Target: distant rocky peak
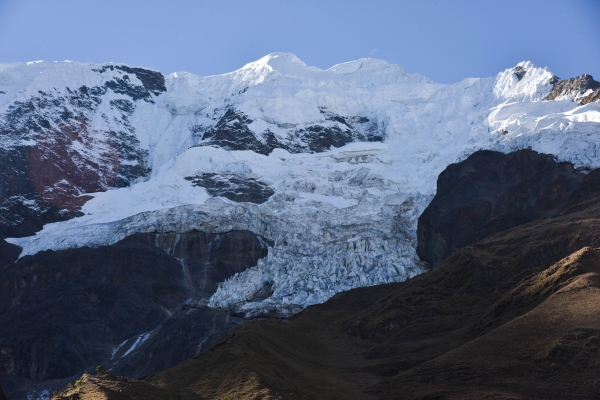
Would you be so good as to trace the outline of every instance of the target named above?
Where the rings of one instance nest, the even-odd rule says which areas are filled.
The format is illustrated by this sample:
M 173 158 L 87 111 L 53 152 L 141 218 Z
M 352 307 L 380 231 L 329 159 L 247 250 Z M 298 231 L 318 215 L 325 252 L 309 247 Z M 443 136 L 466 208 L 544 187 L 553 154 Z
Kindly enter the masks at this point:
M 555 100 L 573 97 L 572 100 L 584 105 L 596 101 L 600 101 L 600 82 L 594 80 L 592 76 L 584 73 L 584 74 L 576 78 L 572 78 L 564 80 L 559 80 L 554 83 L 552 91 L 545 97 L 545 100 Z
M 96 69 L 92 69 L 93 72 L 103 74 L 108 71 L 114 71 L 118 73 L 111 79 L 106 81 L 99 89 L 99 94 L 104 94 L 107 90 L 111 90 L 112 92 L 130 97 L 135 101 L 142 100 L 153 103 L 153 96 L 157 96 L 167 91 L 164 76 L 159 72 L 141 68 L 135 68 L 124 65 L 118 65 L 108 64 Z M 132 79 L 135 77 L 142 84 L 140 85 Z
M 74 89 L 83 86 L 105 92 L 109 91 L 118 95 L 123 94 L 137 100 L 142 99 L 151 103 L 153 98 L 167 91 L 164 76 L 159 72 L 150 69 L 110 63 L 98 65 L 88 63 L 66 62 L 49 62 L 41 61 L 35 62 L 8 64 L 0 65 L 0 91 L 4 92 L 4 101 L 14 100 L 25 101 L 32 96 L 36 96 L 39 91 L 48 92 L 69 88 Z

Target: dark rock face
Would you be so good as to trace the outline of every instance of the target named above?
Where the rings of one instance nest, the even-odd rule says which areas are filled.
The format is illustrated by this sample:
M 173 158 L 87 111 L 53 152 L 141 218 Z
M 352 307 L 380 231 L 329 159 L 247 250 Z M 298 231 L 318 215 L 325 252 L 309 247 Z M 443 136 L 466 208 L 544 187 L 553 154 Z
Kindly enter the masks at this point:
M 521 66 L 518 66 L 513 69 L 514 73 L 519 81 L 524 77 L 527 72 L 527 70 Z
M 28 236 L 40 229 L 44 224 L 69 219 L 79 215 L 80 208 L 90 197 L 80 195 L 86 193 L 104 191 L 110 188 L 128 186 L 132 181 L 149 173 L 147 162 L 147 151 L 141 148 L 129 119 L 135 108 L 135 102 L 141 100 L 153 102 L 152 98 L 166 91 L 164 77 L 160 73 L 143 69 L 109 65 L 94 71 L 101 73 L 109 69 L 123 72 L 122 76 L 106 81 L 103 86 L 55 89 L 49 92 L 40 91 L 27 99 L 12 102 L 0 118 L 0 135 L 2 142 L 0 149 L 0 238 Z M 111 100 L 110 106 L 121 114 L 111 119 L 109 130 L 98 130 L 92 123 L 107 91 L 128 95 L 132 100 L 121 99 Z M 134 75 L 142 82 L 142 86 L 132 83 L 127 73 Z M 108 121 L 108 116 L 101 114 L 103 120 Z
M 269 130 L 258 135 L 251 131 L 248 127 L 253 121 L 241 112 L 229 106 L 225 111 L 216 124 L 208 128 L 197 126 L 193 130 L 200 146 L 212 146 L 230 150 L 251 150 L 257 153 L 267 155 L 275 148 L 281 148 L 293 153 L 300 153 L 305 152 L 312 153 L 328 151 L 332 146 L 340 147 L 352 142 L 361 141 L 383 141 L 383 135 L 380 131 L 378 124 L 365 117 L 343 117 L 324 108 L 319 109 L 327 123 L 319 125 L 313 125 L 293 130 L 284 138 L 278 138 Z M 290 128 L 294 126 L 282 126 L 282 128 Z
M 570 203 L 563 213 L 566 214 L 580 211 L 600 203 L 600 169 L 590 171 L 590 173 L 584 176 L 580 184 L 572 193 Z
M 110 101 L 111 107 L 119 110 L 127 114 L 127 115 L 131 115 L 135 109 L 135 107 L 134 103 L 128 100 L 120 99 L 115 99 Z
M 187 277 L 185 283 L 191 293 L 189 297 L 208 297 L 216 291 L 218 283 L 222 282 L 236 273 L 256 265 L 258 259 L 265 257 L 268 253 L 268 246 L 273 246 L 273 242 L 247 231 L 233 231 L 228 233 L 218 234 L 210 234 L 202 232 L 196 232 L 179 234 L 171 233 L 147 234 L 137 234 L 132 236 L 142 237 L 148 247 L 154 245 L 161 248 L 179 262 L 180 268 Z
M 383 141 L 383 135 L 379 130 L 378 125 L 365 117 L 344 117 L 330 111 L 325 108 L 321 108 L 320 111 L 327 121 L 334 123 L 332 126 L 324 125 L 315 125 L 294 131 L 292 134 L 292 144 L 286 149 L 292 153 L 297 153 L 306 152 L 315 153 L 327 151 L 332 147 L 341 147 L 349 143 L 354 142 L 366 141 L 368 142 Z
M 205 130 L 200 127 L 194 128 L 194 134 L 201 140 L 199 146 L 212 146 L 221 148 L 227 150 L 251 150 L 257 153 L 267 155 L 276 147 L 278 143 L 274 135 L 270 132 L 266 134 L 262 141 L 255 137 L 254 133 L 248 127 L 253 121 L 242 113 L 237 111 L 232 108 L 228 108 L 213 127 Z
M 21 253 L 21 248 L 15 245 L 9 243 L 4 240 L 0 240 L 0 268 L 1 268 L 16 261 Z
M 588 95 L 578 99 L 578 102 L 583 105 L 600 100 L 600 82 L 594 80 L 592 76 L 587 74 L 584 74 L 579 77 L 566 80 L 560 80 L 554 83 L 553 89 L 545 98 L 545 100 L 554 100 L 562 96 L 570 96 L 579 93 L 583 94 L 590 89 L 594 91 Z
M 574 369 L 584 369 L 589 366 L 596 366 L 600 365 L 600 355 L 597 349 L 598 339 L 600 336 L 600 330 L 596 329 L 574 329 L 559 339 L 559 340 L 548 352 L 544 361 L 556 364 L 566 365 Z
M 421 259 L 434 267 L 462 247 L 472 244 L 490 235 L 534 220 L 559 214 L 569 202 L 572 194 L 584 177 L 583 173 L 574 170 L 572 165 L 565 163 L 557 163 L 551 156 L 540 154 L 530 150 L 522 150 L 509 154 L 487 151 L 476 152 L 464 161 L 447 167 L 438 178 L 436 195 L 430 204 L 419 218 L 417 231 L 418 241 L 417 253 Z
M 204 173 L 200 175 L 185 177 L 185 179 L 191 181 L 194 186 L 204 187 L 211 196 L 221 196 L 236 202 L 249 202 L 261 204 L 267 201 L 275 192 L 267 185 L 252 178 L 244 179 L 235 175 L 227 174 Z
M 71 377 L 99 364 L 111 366 L 143 335 L 152 336 L 141 350 L 146 352 L 135 357 L 133 349 L 119 364 L 121 371 L 148 373 L 184 359 L 205 348 L 202 342 L 209 344 L 222 332 L 240 323 L 241 319 L 235 319 L 215 310 L 197 309 L 181 309 L 188 298 L 206 299 L 217 289 L 217 283 L 256 264 L 258 259 L 267 255 L 268 248 L 263 239 L 247 231 L 234 231 L 221 234 L 192 233 L 135 234 L 111 246 L 40 252 L 33 256 L 27 256 L 0 270 L 0 380 L 4 387 L 19 387 L 22 380 L 41 381 Z M 151 361 L 134 367 L 128 360 L 137 363 L 145 357 L 152 357 Z M 172 350 L 169 344 L 181 341 L 177 350 Z M 148 346 L 153 343 L 160 345 L 156 350 Z M 198 345 L 186 348 L 190 342 Z M 120 354 L 115 350 L 122 344 Z
M 138 100 L 142 99 L 149 102 L 153 102 L 151 94 L 157 96 L 167 91 L 164 76 L 159 72 L 135 67 L 131 67 L 123 65 L 106 65 L 101 68 L 92 70 L 100 73 L 104 73 L 108 70 L 114 71 L 115 70 L 122 71 L 136 76 L 142 82 L 142 86 L 134 85 L 130 83 L 129 75 L 125 75 L 121 78 L 115 78 L 114 80 L 106 82 L 103 88 L 112 90 L 116 93 L 124 94 L 129 96 L 134 100 Z

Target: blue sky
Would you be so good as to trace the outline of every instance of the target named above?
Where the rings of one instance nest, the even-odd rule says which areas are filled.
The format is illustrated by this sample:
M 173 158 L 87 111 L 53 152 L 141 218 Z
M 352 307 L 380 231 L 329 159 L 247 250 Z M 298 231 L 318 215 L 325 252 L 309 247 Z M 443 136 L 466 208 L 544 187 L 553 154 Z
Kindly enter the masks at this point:
M 0 63 L 39 60 L 111 61 L 155 68 L 164 73 L 187 71 L 201 75 L 219 74 L 234 70 L 271 52 L 280 51 L 294 53 L 306 63 L 321 68 L 363 57 L 379 58 L 401 65 L 409 71 L 422 73 L 439 82 L 450 83 L 469 77 L 491 76 L 524 60 L 529 60 L 540 66 L 547 66 L 561 78 L 573 77 L 585 72 L 600 78 L 600 0 L 498 0 L 331 1 L 217 0 L 213 1 L 41 0 L 0 0 Z

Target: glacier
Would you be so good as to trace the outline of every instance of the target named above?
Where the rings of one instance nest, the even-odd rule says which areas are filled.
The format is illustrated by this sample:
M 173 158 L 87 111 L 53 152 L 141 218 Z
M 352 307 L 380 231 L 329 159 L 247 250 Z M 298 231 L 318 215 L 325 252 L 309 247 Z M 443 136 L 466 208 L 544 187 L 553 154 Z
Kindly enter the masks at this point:
M 189 232 L 195 229 L 211 233 L 246 229 L 273 242 L 268 255 L 255 266 L 226 280 L 208 301 L 209 306 L 252 317 L 269 315 L 288 316 L 351 288 L 403 281 L 428 269 L 415 253 L 417 219 L 435 194 L 437 175 L 448 165 L 462 160 L 474 152 L 485 149 L 509 152 L 526 147 L 574 164 L 580 170 L 600 167 L 600 102 L 582 105 L 571 100 L 581 93 L 550 101 L 544 100 L 556 78 L 550 70 L 525 61 L 490 78 L 469 78 L 454 84 L 441 84 L 382 60 L 362 59 L 333 66 L 326 70 L 308 66 L 291 53 L 272 53 L 231 73 L 205 77 L 179 71 L 165 77 L 166 92 L 151 92 L 145 100 L 136 101 L 128 119 L 141 150 L 146 151 L 150 174 L 136 178 L 129 186 L 92 193 L 77 218 L 45 225 L 36 235 L 6 240 L 23 248 L 21 257 L 46 250 L 108 245 L 136 232 Z M 11 104 L 41 92 L 61 91 L 60 87 L 103 86 L 107 76 L 123 79 L 122 71 L 102 65 L 68 62 L 0 65 L 0 115 Z M 235 177 L 236 182 L 252 180 L 268 186 L 273 193 L 261 204 L 212 195 L 193 178 L 208 173 L 218 177 Z M 125 94 L 107 90 L 92 118 L 97 130 L 110 130 L 123 112 L 108 106 L 113 101 L 132 99 Z M 128 80 L 142 88 L 144 76 L 131 74 Z M 23 144 L 5 141 L 2 145 L 6 149 Z M 328 135 L 335 135 L 337 142 L 322 141 Z M 80 151 L 93 152 L 93 145 Z

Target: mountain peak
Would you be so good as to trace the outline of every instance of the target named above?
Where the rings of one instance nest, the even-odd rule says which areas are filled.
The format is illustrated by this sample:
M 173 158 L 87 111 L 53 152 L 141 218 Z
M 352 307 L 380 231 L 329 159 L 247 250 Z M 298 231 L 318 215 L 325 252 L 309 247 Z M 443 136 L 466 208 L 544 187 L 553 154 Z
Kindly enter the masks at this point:
M 525 100 L 529 101 L 536 100 L 541 100 L 552 89 L 551 84 L 556 78 L 548 68 L 542 68 L 538 67 L 530 61 L 521 61 L 513 68 L 507 69 L 497 75 L 494 89 L 494 93 L 497 98 Z
M 295 55 L 291 53 L 275 52 L 276 53 L 271 53 L 263 57 L 256 61 L 247 64 L 239 70 L 249 70 L 257 72 L 278 72 L 282 74 L 295 74 L 303 72 L 309 67 Z

